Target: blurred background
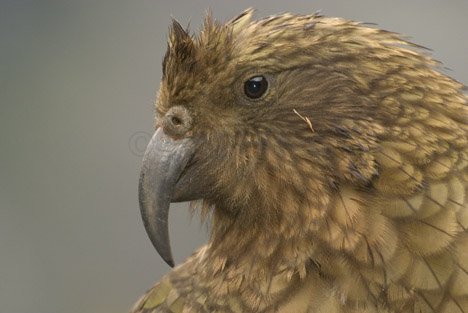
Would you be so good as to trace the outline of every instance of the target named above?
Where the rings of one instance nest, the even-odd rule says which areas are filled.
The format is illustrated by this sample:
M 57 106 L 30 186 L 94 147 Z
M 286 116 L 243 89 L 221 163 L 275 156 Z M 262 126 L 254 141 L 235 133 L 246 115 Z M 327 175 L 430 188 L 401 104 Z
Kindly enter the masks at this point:
M 434 50 L 433 55 L 451 70 L 445 72 L 464 83 L 468 84 L 468 0 L 438 1 L 434 0 L 392 1 L 383 0 L 257 1 L 173 1 L 163 2 L 152 0 L 0 0 L 0 313 L 76 313 L 127 312 L 139 296 L 169 269 L 156 253 L 145 233 L 140 217 L 137 200 L 137 185 L 141 158 L 152 131 L 155 94 L 161 75 L 161 63 L 166 47 L 166 35 L 171 15 L 185 25 L 190 21 L 192 29 L 199 29 L 206 9 L 210 6 L 218 19 L 226 20 L 250 6 L 256 7 L 258 17 L 285 11 L 308 14 L 320 9 L 326 15 L 377 23 L 380 27 L 410 36 L 413 41 Z M 182 262 L 192 251 L 206 240 L 206 231 L 195 218 L 191 223 L 187 205 L 177 205 L 171 212 L 171 236 L 176 262 Z

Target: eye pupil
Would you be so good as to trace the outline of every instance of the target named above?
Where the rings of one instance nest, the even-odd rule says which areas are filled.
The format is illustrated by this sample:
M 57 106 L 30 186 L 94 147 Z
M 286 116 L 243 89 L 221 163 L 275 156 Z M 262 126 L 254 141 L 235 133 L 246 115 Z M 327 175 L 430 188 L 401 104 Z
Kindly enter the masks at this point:
M 252 99 L 257 99 L 264 95 L 268 88 L 268 83 L 265 77 L 263 76 L 254 76 L 246 81 L 244 84 L 244 91 L 247 97 L 251 98 Z

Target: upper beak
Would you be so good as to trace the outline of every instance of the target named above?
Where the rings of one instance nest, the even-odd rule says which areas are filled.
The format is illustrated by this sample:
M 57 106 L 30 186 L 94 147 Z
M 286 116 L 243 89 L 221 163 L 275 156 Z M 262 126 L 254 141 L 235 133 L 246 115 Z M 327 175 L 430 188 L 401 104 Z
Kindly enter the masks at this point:
M 192 159 L 195 149 L 194 139 L 186 138 L 175 140 L 165 134 L 162 128 L 158 128 L 154 134 L 147 147 L 143 160 L 139 183 L 139 200 L 140 208 L 145 228 L 151 241 L 158 252 L 168 265 L 173 267 L 174 265 L 169 239 L 168 226 L 168 213 L 171 202 L 179 202 L 199 199 L 203 197 L 203 190 L 187 168 L 188 163 Z

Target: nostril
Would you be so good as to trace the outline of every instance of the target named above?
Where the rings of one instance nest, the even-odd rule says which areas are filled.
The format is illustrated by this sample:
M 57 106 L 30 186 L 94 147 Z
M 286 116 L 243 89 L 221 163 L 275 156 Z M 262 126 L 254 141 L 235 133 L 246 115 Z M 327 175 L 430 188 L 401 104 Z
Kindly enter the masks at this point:
M 162 123 L 161 125 L 168 134 L 174 137 L 181 137 L 186 135 L 190 130 L 192 126 L 192 118 L 190 113 L 185 107 L 181 106 L 174 106 L 168 110 L 168 111 L 162 119 Z
M 178 126 L 182 124 L 182 120 L 180 118 L 176 116 L 172 116 L 171 119 L 171 121 L 174 126 Z

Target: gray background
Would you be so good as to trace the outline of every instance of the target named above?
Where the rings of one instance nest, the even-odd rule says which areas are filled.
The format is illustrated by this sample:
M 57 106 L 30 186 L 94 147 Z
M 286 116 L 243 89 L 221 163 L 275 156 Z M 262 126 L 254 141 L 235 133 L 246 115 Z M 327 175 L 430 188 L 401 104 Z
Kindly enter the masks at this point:
M 226 2 L 204 1 L 172 1 L 164 3 L 153 0 L 52 1 L 44 0 L 0 0 L 0 313 L 65 313 L 126 312 L 137 298 L 168 269 L 155 252 L 146 236 L 139 215 L 136 192 L 141 156 L 152 128 L 155 92 L 161 76 L 160 64 L 166 47 L 165 38 L 171 14 L 185 24 L 190 20 L 193 29 L 199 28 L 205 9 L 210 6 L 217 18 L 224 20 L 251 6 L 256 6 L 259 16 L 285 11 L 308 14 L 320 8 L 324 14 L 377 23 L 381 27 L 411 36 L 416 43 L 432 48 L 436 57 L 452 70 L 447 73 L 464 83 L 468 83 L 468 0 L 434 1 L 363 1 L 246 1 Z M 206 232 L 196 219 L 191 222 L 186 206 L 171 211 L 171 234 L 176 261 L 180 262 L 205 240 Z

